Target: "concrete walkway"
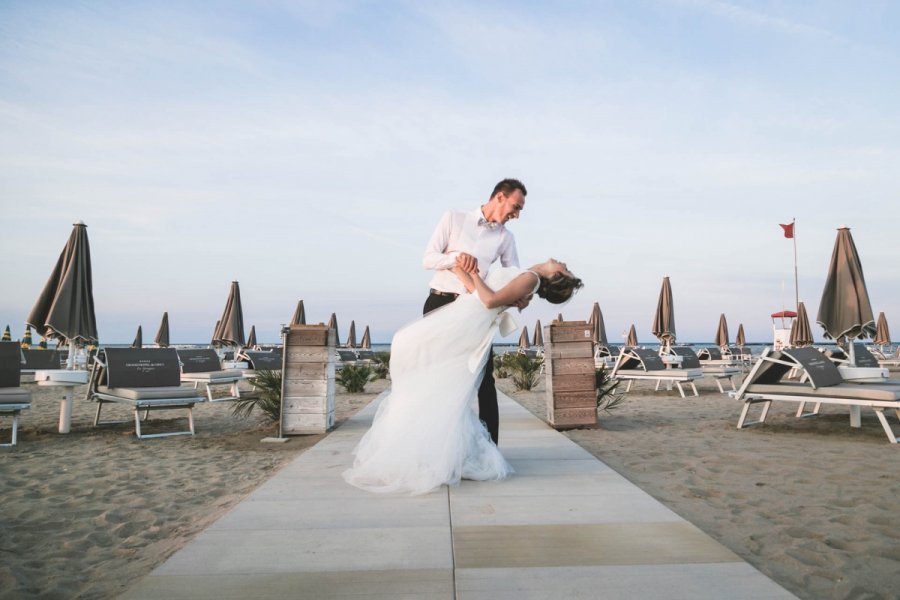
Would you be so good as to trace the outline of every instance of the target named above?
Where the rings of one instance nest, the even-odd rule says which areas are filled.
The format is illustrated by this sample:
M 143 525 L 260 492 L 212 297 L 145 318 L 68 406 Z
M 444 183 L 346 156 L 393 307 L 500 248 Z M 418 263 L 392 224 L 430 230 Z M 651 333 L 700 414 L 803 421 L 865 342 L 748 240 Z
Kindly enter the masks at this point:
M 381 497 L 345 485 L 340 474 L 351 462 L 351 451 L 370 424 L 379 399 L 288 465 L 122 597 L 132 599 L 352 598 L 356 600 L 409 598 L 517 600 L 526 599 L 599 598 L 610 600 L 643 598 L 699 600 L 795 598 L 748 564 L 501 393 L 501 448 L 517 473 L 503 482 L 467 482 L 420 497 Z

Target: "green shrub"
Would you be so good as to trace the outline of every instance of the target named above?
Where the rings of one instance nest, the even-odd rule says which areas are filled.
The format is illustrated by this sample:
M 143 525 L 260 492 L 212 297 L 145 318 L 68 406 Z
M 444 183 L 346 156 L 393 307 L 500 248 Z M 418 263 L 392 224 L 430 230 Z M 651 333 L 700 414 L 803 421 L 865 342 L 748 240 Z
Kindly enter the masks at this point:
M 498 354 L 493 356 L 494 377 L 498 379 L 504 379 L 509 377 L 509 372 L 506 357 L 509 355 L 507 354 Z
M 542 359 L 515 352 L 511 352 L 504 355 L 504 364 L 508 370 L 512 379 L 514 385 L 517 390 L 531 390 L 537 384 L 539 377 L 542 364 Z
M 282 371 L 259 370 L 252 382 L 257 391 L 243 396 L 235 402 L 232 408 L 232 415 L 239 417 L 248 417 L 255 408 L 259 408 L 271 421 L 278 422 L 280 418 L 282 381 Z
M 336 382 L 340 384 L 350 393 L 360 393 L 365 391 L 365 385 L 378 377 L 369 365 L 361 364 L 345 364 L 336 374 Z
M 380 351 L 382 352 L 376 352 L 374 361 L 370 366 L 377 379 L 385 379 L 389 376 L 390 358 L 390 352 Z
M 595 378 L 598 408 L 609 411 L 619 407 L 625 398 L 625 394 L 618 391 L 620 380 L 611 378 L 611 372 L 605 366 L 595 370 Z

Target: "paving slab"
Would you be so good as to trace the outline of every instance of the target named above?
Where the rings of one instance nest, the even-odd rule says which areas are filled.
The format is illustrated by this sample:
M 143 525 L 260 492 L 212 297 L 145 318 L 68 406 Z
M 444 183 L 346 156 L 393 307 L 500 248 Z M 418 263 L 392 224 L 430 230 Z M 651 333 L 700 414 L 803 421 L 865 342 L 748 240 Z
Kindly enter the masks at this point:
M 353 463 L 351 451 L 369 426 L 383 394 L 342 426 L 286 466 L 122 596 L 128 599 L 348 598 L 356 599 L 517 599 L 603 598 L 610 600 L 640 598 L 748 600 L 794 598 L 788 592 L 506 396 L 500 393 L 501 449 L 517 472 L 505 482 L 464 482 L 420 497 L 379 496 L 345 485 L 340 474 Z

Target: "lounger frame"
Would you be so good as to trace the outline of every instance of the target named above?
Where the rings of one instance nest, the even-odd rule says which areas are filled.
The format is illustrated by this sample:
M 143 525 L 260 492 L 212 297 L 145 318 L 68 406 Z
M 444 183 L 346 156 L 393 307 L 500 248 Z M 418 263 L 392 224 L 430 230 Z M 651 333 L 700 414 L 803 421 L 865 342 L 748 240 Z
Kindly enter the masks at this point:
M 682 383 L 689 384 L 694 396 L 700 396 L 693 380 L 702 377 L 702 371 L 698 370 L 665 369 L 643 370 L 622 368 L 623 364 L 630 360 L 638 360 L 643 367 L 644 363 L 643 357 L 632 348 L 622 350 L 617 359 L 610 376 L 613 378 L 627 381 L 625 392 L 629 393 L 634 381 L 655 381 L 654 391 L 658 391 L 661 383 L 674 384 L 682 398 L 686 398 Z
M 16 446 L 17 441 L 18 418 L 21 411 L 32 408 L 30 403 L 10 403 L 6 404 L 0 404 L 0 416 L 12 416 L 11 439 L 11 443 L 0 443 L 0 447 L 11 447 Z

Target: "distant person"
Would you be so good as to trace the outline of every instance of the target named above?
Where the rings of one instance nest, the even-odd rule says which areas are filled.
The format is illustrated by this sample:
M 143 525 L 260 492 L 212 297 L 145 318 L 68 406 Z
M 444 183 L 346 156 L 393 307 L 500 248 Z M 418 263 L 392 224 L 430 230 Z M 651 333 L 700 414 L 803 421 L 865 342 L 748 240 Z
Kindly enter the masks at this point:
M 424 494 L 444 484 L 455 485 L 462 479 L 493 480 L 506 478 L 512 470 L 475 411 L 477 394 L 495 333 L 510 326 L 506 309 L 529 301 L 534 292 L 552 303 L 566 302 L 582 284 L 567 268 L 566 264 L 552 259 L 523 271 L 516 267 L 503 267 L 492 270 L 485 282 L 470 260 L 458 255 L 450 272 L 460 283 L 464 292 L 454 302 L 421 318 L 399 330 L 392 339 L 390 368 L 392 388 L 379 407 L 371 427 L 354 450 L 354 465 L 342 475 L 348 483 L 365 490 L 382 493 Z
M 458 262 L 466 272 L 475 273 L 482 278 L 486 277 L 491 265 L 498 259 L 503 267 L 520 267 L 514 235 L 505 227 L 508 221 L 518 218 L 525 205 L 526 189 L 520 180 L 505 179 L 496 184 L 487 202 L 474 210 L 464 211 L 449 211 L 444 214 L 429 241 L 423 259 L 423 267 L 436 271 L 430 282 L 430 293 L 423 308 L 423 315 L 452 302 L 467 289 L 453 271 Z M 495 445 L 499 439 L 499 417 L 497 395 L 493 373 L 493 353 L 491 349 L 478 392 L 479 417 L 485 424 Z M 521 311 L 529 302 L 521 298 L 516 305 Z

